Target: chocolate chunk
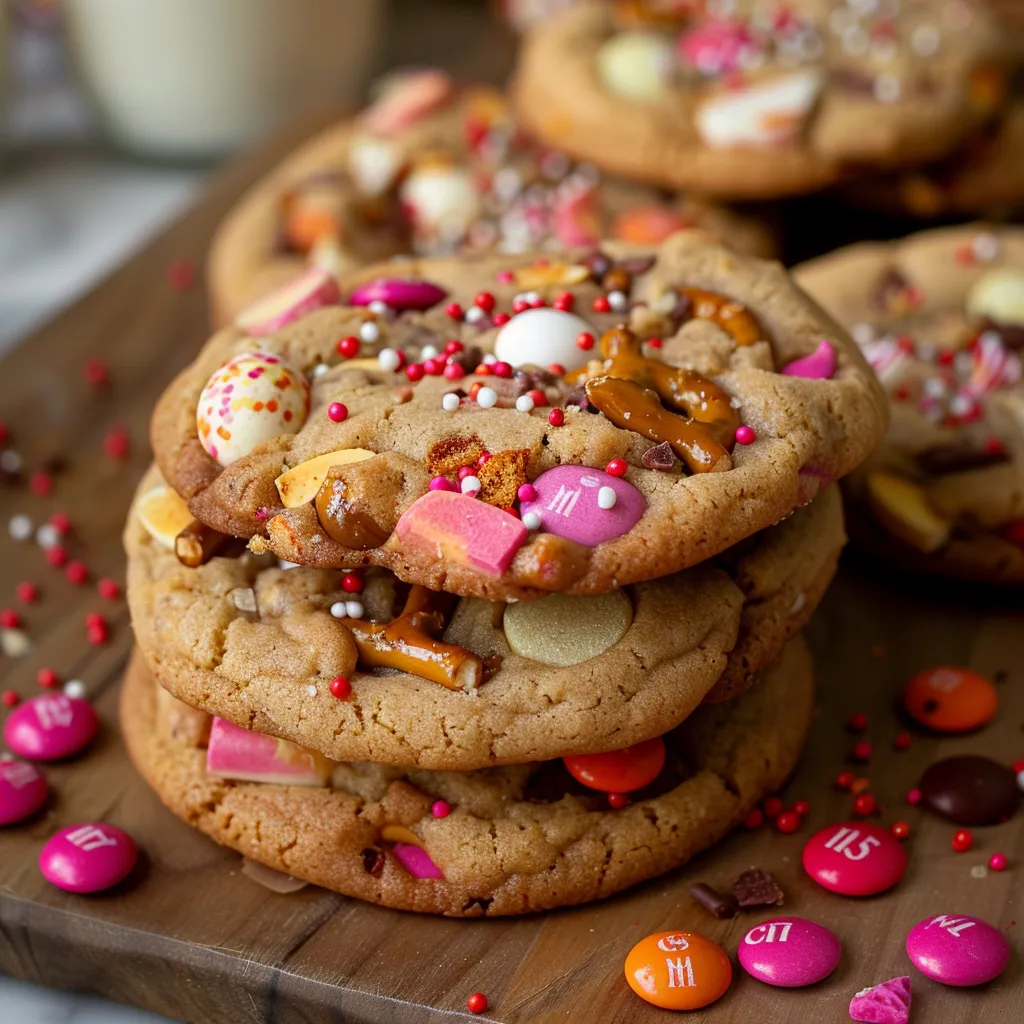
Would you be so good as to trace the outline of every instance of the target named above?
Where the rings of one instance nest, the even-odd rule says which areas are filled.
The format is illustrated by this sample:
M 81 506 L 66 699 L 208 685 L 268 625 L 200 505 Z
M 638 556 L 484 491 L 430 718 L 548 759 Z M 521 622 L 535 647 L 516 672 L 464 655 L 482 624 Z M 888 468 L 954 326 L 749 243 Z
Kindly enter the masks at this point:
M 830 82 L 845 91 L 857 94 L 873 94 L 875 86 L 875 77 L 853 68 L 837 68 L 830 73 Z
M 772 876 L 760 868 L 752 868 L 742 873 L 732 884 L 731 889 L 740 907 L 780 906 L 785 902 L 785 895 Z
M 610 258 L 599 250 L 595 250 L 583 259 L 582 264 L 589 269 L 592 279 L 598 284 L 607 272 L 611 269 L 613 262 Z
M 732 918 L 736 914 L 738 907 L 737 899 L 730 893 L 722 893 L 705 883 L 698 883 L 690 887 L 689 893 L 692 899 L 703 907 L 715 917 L 719 919 Z
M 923 471 L 931 475 L 936 476 L 981 468 L 1009 461 L 1009 454 L 1004 450 L 989 451 L 971 447 L 966 444 L 952 442 L 947 444 L 937 445 L 924 450 L 914 457 Z
M 669 315 L 669 319 L 674 330 L 678 330 L 681 325 L 693 317 L 694 305 L 692 299 L 683 294 L 678 294 L 675 305 Z
M 383 850 L 375 847 L 364 848 L 361 854 L 365 871 L 374 877 L 380 877 L 383 871 L 386 856 Z
M 669 471 L 675 467 L 676 463 L 675 454 L 669 442 L 665 441 L 646 450 L 642 455 L 641 460 L 644 467 L 652 470 Z
M 996 824 L 1009 820 L 1016 811 L 1020 796 L 1014 772 L 1008 767 L 983 756 L 965 755 L 945 759 L 932 764 L 924 773 L 918 785 L 922 796 L 922 805 L 929 810 L 957 824 L 967 826 Z
M 654 256 L 637 256 L 623 259 L 617 262 L 616 266 L 627 272 L 634 277 L 639 276 L 649 271 L 654 265 L 656 261 Z
M 1016 324 L 1002 324 L 985 317 L 982 326 L 983 330 L 990 330 L 998 334 L 1006 347 L 1013 350 L 1024 348 L 1024 325 Z
M 898 312 L 901 305 L 900 301 L 909 289 L 909 281 L 896 267 L 888 267 L 881 276 L 876 287 L 875 300 L 880 309 L 887 312 Z

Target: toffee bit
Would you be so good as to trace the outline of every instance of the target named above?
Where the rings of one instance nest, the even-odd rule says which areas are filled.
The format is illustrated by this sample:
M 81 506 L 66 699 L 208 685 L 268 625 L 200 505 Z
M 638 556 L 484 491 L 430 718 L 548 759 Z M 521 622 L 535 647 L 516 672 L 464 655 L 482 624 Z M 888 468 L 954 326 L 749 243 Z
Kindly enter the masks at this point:
M 374 877 L 380 877 L 383 871 L 386 857 L 384 850 L 374 847 L 364 848 L 361 853 L 364 869 L 367 873 Z
M 644 467 L 651 470 L 670 471 L 676 466 L 676 458 L 671 445 L 667 440 L 644 451 L 641 460 Z
M 722 893 L 705 883 L 698 883 L 690 887 L 689 893 L 691 898 L 716 918 L 723 919 L 735 917 L 738 907 L 738 900 L 730 893 Z
M 781 906 L 785 901 L 785 895 L 772 876 L 761 868 L 752 868 L 740 874 L 732 884 L 731 891 L 736 898 L 739 906 L 743 908 L 773 906 Z

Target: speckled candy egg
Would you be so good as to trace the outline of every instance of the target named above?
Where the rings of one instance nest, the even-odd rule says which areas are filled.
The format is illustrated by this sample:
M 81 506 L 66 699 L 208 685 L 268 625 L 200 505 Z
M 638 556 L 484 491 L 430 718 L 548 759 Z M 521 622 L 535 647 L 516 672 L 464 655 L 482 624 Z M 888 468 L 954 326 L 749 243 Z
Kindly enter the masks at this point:
M 291 368 L 276 355 L 256 352 L 238 356 L 214 372 L 201 393 L 197 409 L 197 425 L 200 441 L 208 453 L 223 466 L 228 466 L 251 451 L 258 445 L 280 435 L 297 432 L 305 422 L 309 408 L 309 386 L 303 375 Z

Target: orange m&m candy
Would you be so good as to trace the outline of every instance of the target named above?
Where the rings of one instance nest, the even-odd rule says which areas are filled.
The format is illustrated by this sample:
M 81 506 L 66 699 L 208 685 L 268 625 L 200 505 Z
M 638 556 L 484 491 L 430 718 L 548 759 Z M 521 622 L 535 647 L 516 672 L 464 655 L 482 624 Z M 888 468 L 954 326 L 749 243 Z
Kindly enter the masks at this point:
M 992 719 L 998 707 L 998 694 L 993 684 L 985 677 L 965 667 L 941 666 L 925 670 L 912 677 L 904 690 L 903 699 L 907 712 L 922 725 L 939 732 L 954 733 L 966 732 L 979 728 Z
M 590 788 L 611 793 L 626 793 L 641 789 L 656 779 L 664 766 L 666 754 L 663 740 L 659 736 L 650 740 L 606 753 L 568 756 L 562 759 L 568 771 L 577 781 Z
M 631 949 L 625 960 L 625 977 L 632 990 L 643 999 L 659 1007 L 672 1010 L 693 1010 L 709 1005 L 721 997 L 728 989 L 732 978 L 732 967 L 729 958 L 716 943 L 699 934 L 681 931 L 656 933 L 645 938 Z

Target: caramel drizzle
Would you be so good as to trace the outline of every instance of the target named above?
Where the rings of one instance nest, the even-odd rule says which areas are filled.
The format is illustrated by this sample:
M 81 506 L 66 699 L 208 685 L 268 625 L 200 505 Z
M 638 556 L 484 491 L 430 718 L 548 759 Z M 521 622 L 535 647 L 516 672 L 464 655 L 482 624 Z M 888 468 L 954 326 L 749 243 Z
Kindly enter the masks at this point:
M 626 327 L 617 327 L 605 333 L 600 341 L 605 373 L 585 381 L 587 399 L 618 427 L 636 432 L 658 443 L 667 441 L 692 473 L 731 469 L 730 449 L 740 420 L 728 393 L 706 377 L 690 369 L 674 367 L 643 355 L 640 339 Z
M 716 324 L 732 337 L 738 346 L 745 347 L 763 339 L 763 332 L 753 314 L 742 304 L 720 293 L 693 288 L 684 288 L 680 292 L 693 303 L 693 318 L 708 320 Z
M 483 678 L 483 663 L 479 657 L 459 646 L 446 644 L 434 638 L 444 629 L 444 615 L 440 605 L 442 596 L 420 585 L 413 585 L 401 613 L 388 625 L 350 618 L 339 620 L 350 630 L 357 647 L 360 660 L 367 666 L 395 668 L 440 684 L 452 690 L 474 690 Z

